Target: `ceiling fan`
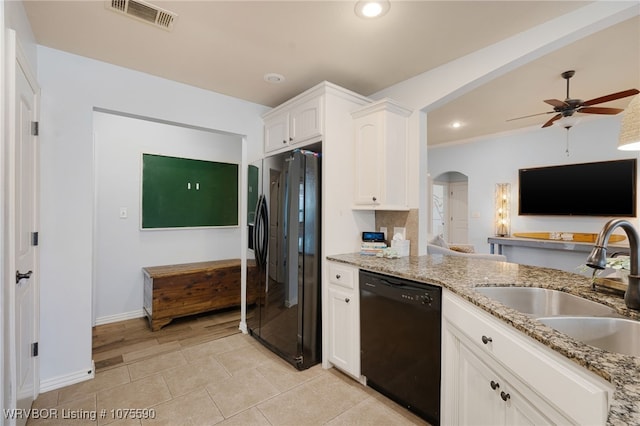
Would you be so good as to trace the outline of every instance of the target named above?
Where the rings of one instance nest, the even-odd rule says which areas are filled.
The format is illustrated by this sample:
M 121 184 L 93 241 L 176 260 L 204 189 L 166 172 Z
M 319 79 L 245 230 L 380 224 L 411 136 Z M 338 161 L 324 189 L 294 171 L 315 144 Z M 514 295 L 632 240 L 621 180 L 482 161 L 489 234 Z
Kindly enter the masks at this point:
M 567 88 L 566 97 L 564 101 L 556 99 L 550 99 L 543 101 L 553 107 L 553 111 L 530 115 L 506 120 L 509 121 L 547 114 L 551 114 L 555 113 L 557 114 L 543 124 L 543 128 L 551 126 L 555 121 L 565 117 L 569 117 L 576 113 L 615 115 L 623 111 L 624 109 L 604 107 L 593 107 L 595 105 L 631 96 L 640 93 L 638 89 L 631 89 L 584 101 L 580 99 L 571 99 L 569 93 L 569 79 L 574 76 L 575 72 L 573 69 L 562 73 L 561 75 L 566 81 Z

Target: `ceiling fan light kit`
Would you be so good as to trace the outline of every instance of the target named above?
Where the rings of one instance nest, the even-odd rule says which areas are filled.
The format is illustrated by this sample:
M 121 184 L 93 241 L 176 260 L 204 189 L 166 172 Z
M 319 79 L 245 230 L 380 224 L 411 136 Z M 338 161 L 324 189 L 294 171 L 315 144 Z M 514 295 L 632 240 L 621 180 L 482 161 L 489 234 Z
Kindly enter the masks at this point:
M 553 124 L 555 124 L 568 130 L 570 128 L 576 125 L 580 120 L 581 119 L 573 115 L 568 115 L 562 117 Z
M 628 151 L 635 151 L 640 150 L 640 96 L 636 95 L 629 104 L 623 115 L 619 140 L 618 149 Z

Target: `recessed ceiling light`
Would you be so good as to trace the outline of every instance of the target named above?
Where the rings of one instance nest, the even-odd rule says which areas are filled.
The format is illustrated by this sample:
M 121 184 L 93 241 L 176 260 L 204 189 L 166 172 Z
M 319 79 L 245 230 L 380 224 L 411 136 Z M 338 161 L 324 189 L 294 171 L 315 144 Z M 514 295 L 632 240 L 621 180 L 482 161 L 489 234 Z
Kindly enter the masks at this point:
M 266 73 L 263 78 L 266 82 L 273 83 L 275 84 L 283 82 L 286 78 L 282 75 L 277 73 Z
M 389 0 L 361 0 L 356 3 L 355 10 L 356 15 L 363 18 L 374 18 L 382 16 L 387 13 L 390 7 Z
M 455 129 L 462 127 L 462 123 L 459 121 L 455 121 L 451 123 L 450 126 Z

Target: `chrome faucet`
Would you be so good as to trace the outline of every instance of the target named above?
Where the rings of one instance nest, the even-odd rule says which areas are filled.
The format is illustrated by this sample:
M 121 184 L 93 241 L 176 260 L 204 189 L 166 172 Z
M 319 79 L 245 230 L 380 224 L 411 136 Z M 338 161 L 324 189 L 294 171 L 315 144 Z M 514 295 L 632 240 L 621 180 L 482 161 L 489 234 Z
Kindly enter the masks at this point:
M 608 241 L 612 233 L 616 228 L 621 227 L 625 232 L 629 240 L 630 252 L 630 265 L 631 269 L 628 279 L 628 286 L 624 296 L 624 300 L 627 307 L 631 309 L 640 310 L 640 289 L 639 262 L 640 264 L 638 245 L 640 238 L 637 231 L 629 221 L 622 219 L 612 219 L 606 223 L 598 235 L 594 247 L 587 260 L 586 265 L 595 269 L 605 269 L 606 263 L 606 253 Z

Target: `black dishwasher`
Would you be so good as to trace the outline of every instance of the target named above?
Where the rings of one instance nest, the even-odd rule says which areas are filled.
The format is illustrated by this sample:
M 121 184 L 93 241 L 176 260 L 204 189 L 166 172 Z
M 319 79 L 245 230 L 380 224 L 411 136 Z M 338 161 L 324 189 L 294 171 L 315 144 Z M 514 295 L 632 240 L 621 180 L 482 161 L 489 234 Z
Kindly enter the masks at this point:
M 441 339 L 441 287 L 365 271 L 360 271 L 361 372 L 366 378 L 366 384 L 407 408 L 434 425 L 440 425 Z

